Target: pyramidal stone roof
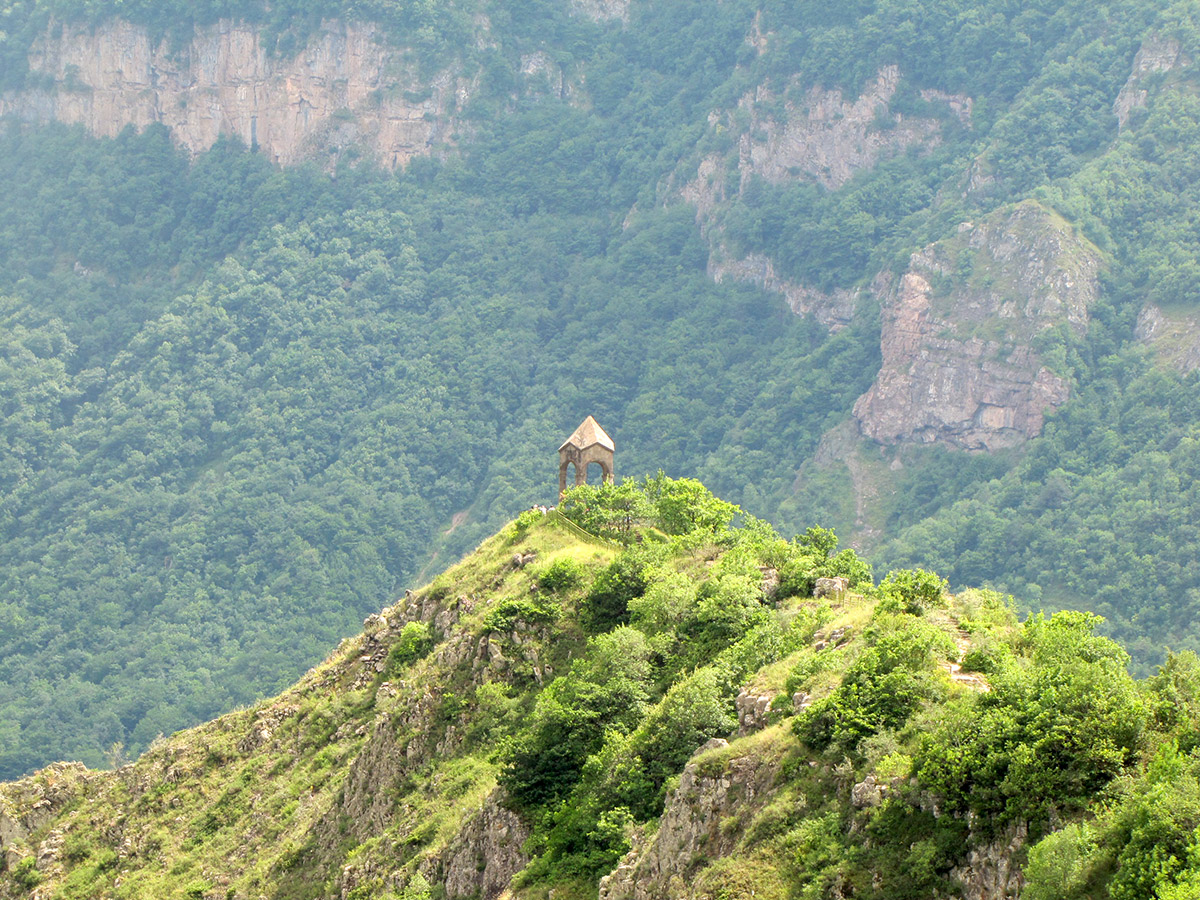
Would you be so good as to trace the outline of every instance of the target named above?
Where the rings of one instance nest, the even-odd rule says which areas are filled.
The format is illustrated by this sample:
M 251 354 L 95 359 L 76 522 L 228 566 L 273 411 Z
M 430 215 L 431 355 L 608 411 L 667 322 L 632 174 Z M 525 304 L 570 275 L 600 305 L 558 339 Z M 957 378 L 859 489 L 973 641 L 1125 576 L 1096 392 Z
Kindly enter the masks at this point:
M 615 450 L 614 443 L 607 433 L 600 426 L 590 414 L 560 447 L 560 451 L 571 444 L 581 450 L 597 444 L 609 450 Z

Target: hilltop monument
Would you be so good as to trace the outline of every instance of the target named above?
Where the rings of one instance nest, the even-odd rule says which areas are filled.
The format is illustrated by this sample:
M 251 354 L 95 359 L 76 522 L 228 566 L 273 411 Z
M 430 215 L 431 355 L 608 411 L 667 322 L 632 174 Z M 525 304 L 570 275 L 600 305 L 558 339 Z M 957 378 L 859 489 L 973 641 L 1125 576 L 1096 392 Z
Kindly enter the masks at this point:
M 559 492 L 560 499 L 567 487 L 567 470 L 569 465 L 575 465 L 575 486 L 587 483 L 587 468 L 590 463 L 597 463 L 601 467 L 604 482 L 611 483 L 614 478 L 614 445 L 612 440 L 590 414 L 560 447 Z

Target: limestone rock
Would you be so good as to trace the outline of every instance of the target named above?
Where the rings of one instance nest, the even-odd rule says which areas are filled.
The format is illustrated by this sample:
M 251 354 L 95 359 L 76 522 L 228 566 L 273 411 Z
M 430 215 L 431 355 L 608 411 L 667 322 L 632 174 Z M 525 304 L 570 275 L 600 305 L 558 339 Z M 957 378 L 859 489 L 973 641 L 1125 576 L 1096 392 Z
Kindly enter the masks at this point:
M 859 294 L 845 289 L 837 289 L 827 292 L 792 282 L 777 275 L 773 262 L 768 256 L 755 253 L 740 259 L 725 260 L 717 250 L 709 259 L 708 274 L 719 284 L 728 279 L 757 285 L 765 291 L 781 294 L 791 310 L 797 315 L 811 316 L 832 331 L 840 330 L 850 323 L 853 317 Z
M 35 122 L 79 123 L 96 136 L 113 137 L 129 124 L 140 130 L 156 122 L 167 126 L 176 142 L 195 154 L 209 148 L 220 135 L 235 136 L 284 166 L 313 158 L 332 165 L 347 147 L 363 147 L 387 168 L 402 165 L 414 157 L 435 153 L 456 127 L 456 112 L 471 95 L 471 85 L 446 70 L 425 81 L 373 24 L 328 22 L 297 56 L 284 60 L 266 52 L 253 25 L 228 21 L 195 29 L 189 44 L 173 49 L 166 38 L 156 43 L 146 29 L 117 19 L 93 26 L 70 25 L 50 30 L 37 40 L 29 56 L 30 72 L 52 81 L 52 90 L 35 87 L 0 95 L 0 114 Z
M 913 255 L 908 272 L 883 296 L 882 367 L 872 387 L 855 403 L 854 414 L 864 435 L 883 443 L 940 443 L 969 450 L 994 450 L 1015 445 L 1041 432 L 1045 412 L 1066 402 L 1070 390 L 1066 379 L 1047 366 L 1031 343 L 1044 330 L 1065 324 L 1078 334 L 1086 330 L 1089 310 L 1097 294 L 1101 253 L 1059 217 L 1031 200 L 996 214 L 978 225 L 965 222 L 956 236 Z
M 775 597 L 781 583 L 778 569 L 771 567 L 759 567 L 762 574 L 762 579 L 760 583 L 760 590 L 764 597 L 770 599 Z
M 879 783 L 874 775 L 868 775 L 864 780 L 853 785 L 851 792 L 851 801 L 853 806 L 859 809 L 880 806 L 890 789 L 890 785 Z
M 598 21 L 619 20 L 623 21 L 628 19 L 630 0 L 571 0 L 571 9 L 574 14 L 583 16 Z
M 1023 822 L 1009 827 L 1003 835 L 988 844 L 971 849 L 968 854 L 966 864 L 953 869 L 950 875 L 960 883 L 964 900 L 1017 900 L 1024 885 L 1024 876 L 1015 859 L 1027 842 L 1027 827 Z
M 738 104 L 752 111 L 753 123 L 739 145 L 744 172 L 754 172 L 770 182 L 784 182 L 800 174 L 832 190 L 846 183 L 856 172 L 873 167 L 879 161 L 914 145 L 934 146 L 940 142 L 940 124 L 935 118 L 907 117 L 891 111 L 889 105 L 899 85 L 901 73 L 897 66 L 884 66 L 853 101 L 846 98 L 840 90 L 811 87 L 800 106 L 784 101 L 785 116 L 777 118 L 768 111 L 779 100 L 767 87 L 761 87 Z
M 1134 334 L 1137 340 L 1151 347 L 1159 361 L 1184 374 L 1200 368 L 1200 315 L 1186 310 L 1175 309 L 1168 312 L 1153 304 L 1146 304 L 1139 316 Z
M 51 822 L 62 808 L 82 794 L 95 774 L 80 763 L 54 763 L 21 780 L 0 785 L 0 865 L 13 865 L 26 856 L 35 855 L 39 869 L 53 862 L 61 845 L 61 834 L 47 836 L 37 848 L 26 845 L 31 835 Z
M 743 736 L 762 729 L 768 724 L 768 715 L 774 695 L 753 693 L 744 687 L 735 700 L 739 729 L 739 736 Z
M 818 599 L 827 597 L 840 598 L 849 590 L 849 578 L 839 576 L 837 577 L 824 577 L 816 579 L 813 596 Z
M 483 900 L 492 900 L 508 889 L 511 878 L 530 861 L 521 848 L 529 835 L 529 829 L 514 813 L 500 805 L 497 794 L 493 792 L 476 815 L 467 822 L 438 862 L 431 866 L 426 876 L 432 883 L 444 883 L 447 897 L 479 897 Z
M 661 900 L 666 897 L 687 896 L 685 885 L 693 861 L 704 858 L 709 860 L 732 852 L 739 836 L 736 830 L 721 826 L 733 814 L 745 815 L 766 801 L 777 773 L 776 765 L 759 757 L 741 757 L 729 761 L 721 774 L 702 774 L 695 758 L 684 769 L 677 789 L 670 793 L 657 831 L 653 837 L 636 836 L 633 847 L 613 873 L 600 880 L 599 900 Z
M 1183 63 L 1181 47 L 1177 40 L 1156 35 L 1146 38 L 1134 59 L 1131 73 L 1114 102 L 1113 111 L 1122 130 L 1127 126 L 1132 110 L 1144 107 L 1148 100 L 1148 90 L 1142 86 L 1147 76 L 1159 72 L 1170 71 Z

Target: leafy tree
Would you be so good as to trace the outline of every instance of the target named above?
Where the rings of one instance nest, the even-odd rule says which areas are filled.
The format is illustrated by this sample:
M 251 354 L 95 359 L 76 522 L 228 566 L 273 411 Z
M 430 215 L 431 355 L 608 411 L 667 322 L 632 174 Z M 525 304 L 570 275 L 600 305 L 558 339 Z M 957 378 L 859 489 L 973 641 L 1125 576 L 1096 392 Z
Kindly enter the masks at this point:
M 916 615 L 920 615 L 931 609 L 944 605 L 948 583 L 934 573 L 917 569 L 891 571 L 879 586 L 879 592 L 884 599 L 881 608 L 893 611 L 901 611 Z

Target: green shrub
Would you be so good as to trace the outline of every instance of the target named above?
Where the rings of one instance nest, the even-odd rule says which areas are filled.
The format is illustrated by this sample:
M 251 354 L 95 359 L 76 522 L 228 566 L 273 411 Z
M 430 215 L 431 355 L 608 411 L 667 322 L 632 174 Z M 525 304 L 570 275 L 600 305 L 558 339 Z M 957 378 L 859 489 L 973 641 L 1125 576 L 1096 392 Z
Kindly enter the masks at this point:
M 633 623 L 648 635 L 667 631 L 683 622 L 696 601 L 696 587 L 693 581 L 682 573 L 667 570 L 644 573 L 650 582 L 643 595 L 628 600 L 627 609 Z
M 560 501 L 558 510 L 562 515 L 592 534 L 628 542 L 633 539 L 634 528 L 645 523 L 650 518 L 651 508 L 644 487 L 633 480 L 627 480 L 619 484 L 581 485 L 569 489 Z
M 717 534 L 724 532 L 740 510 L 737 506 L 717 498 L 699 481 L 687 478 L 674 480 L 666 477 L 660 472 L 657 477 L 646 481 L 646 492 L 653 504 L 657 524 L 666 534 L 683 535 L 699 531 Z
M 759 582 L 743 575 L 726 575 L 703 583 L 697 593 L 697 602 L 680 630 L 690 644 L 686 657 L 691 664 L 699 665 L 709 660 L 753 629 L 766 623 L 772 615 L 763 604 L 763 598 Z
M 974 813 L 985 829 L 998 829 L 1018 819 L 1037 824 L 1078 809 L 1131 764 L 1138 754 L 1151 707 L 1147 697 L 1136 687 L 1126 668 L 1128 657 L 1111 641 L 1092 633 L 1099 617 L 1078 613 L 1060 613 L 1048 620 L 1036 615 L 1026 622 L 1022 639 L 1031 660 L 1030 666 L 1006 666 L 990 678 L 992 690 L 986 694 L 968 696 L 946 706 L 926 733 L 916 756 L 916 771 L 923 786 L 941 795 L 944 810 L 958 814 Z
M 36 857 L 30 856 L 19 861 L 12 869 L 12 878 L 19 886 L 27 890 L 31 890 L 41 884 L 43 877 L 36 867 Z
M 425 656 L 432 648 L 434 643 L 430 627 L 426 622 L 407 622 L 403 628 L 399 636 L 389 652 L 386 668 L 390 675 Z
M 565 594 L 578 587 L 584 582 L 587 574 L 587 568 L 577 561 L 569 557 L 562 557 L 553 562 L 538 573 L 537 580 L 539 587 L 553 594 Z
M 516 541 L 521 539 L 528 533 L 529 529 L 539 522 L 544 518 L 545 514 L 537 509 L 531 509 L 523 512 L 517 516 L 512 525 L 511 540 Z
M 933 677 L 935 657 L 955 653 L 954 643 L 937 627 L 898 618 L 882 623 L 867 636 L 869 646 L 848 670 L 835 691 L 812 706 L 795 724 L 796 733 L 809 745 L 820 750 L 833 746 L 846 753 L 856 752 L 860 741 L 885 729 L 896 729 L 903 725 L 924 702 L 936 698 L 943 689 L 940 679 Z
M 905 569 L 890 572 L 879 586 L 879 590 L 882 597 L 879 608 L 887 612 L 903 612 L 915 615 L 922 615 L 928 610 L 945 605 L 945 594 L 949 588 L 947 582 L 934 573 L 919 569 Z
M 1001 671 L 1013 656 L 1012 650 L 1007 644 L 992 638 L 985 638 L 980 641 L 962 657 L 961 666 L 964 671 L 988 674 Z
M 723 689 L 721 673 L 711 667 L 699 670 L 671 687 L 661 701 L 647 713 L 646 717 L 630 737 L 628 747 L 610 773 L 610 792 L 631 809 L 640 821 L 661 814 L 667 780 L 680 770 L 692 754 L 708 739 L 729 734 L 738 725 L 732 713 L 732 700 Z
M 94 851 L 94 843 L 92 834 L 82 831 L 75 831 L 68 834 L 63 843 L 62 852 L 63 858 L 72 863 L 77 864 L 89 858 Z
M 1022 896 L 1023 900 L 1084 900 L 1091 895 L 1087 891 L 1088 858 L 1095 849 L 1095 837 L 1090 826 L 1085 823 L 1074 823 L 1046 836 L 1031 848 L 1025 871 L 1027 881 Z
M 486 614 L 483 625 L 486 630 L 503 632 L 511 630 L 519 622 L 531 625 L 553 621 L 558 617 L 560 610 L 555 602 L 537 595 L 527 597 L 507 598 L 501 601 Z
M 548 805 L 570 793 L 581 774 L 588 757 L 602 747 L 607 731 L 628 732 L 638 723 L 649 697 L 651 670 L 649 659 L 651 651 L 645 636 L 633 628 L 622 627 L 591 639 L 586 653 L 574 662 L 568 673 L 553 680 L 539 696 L 526 728 L 507 746 L 498 780 L 518 808 L 529 810 Z
M 802 535 L 798 535 L 792 543 L 792 553 L 779 569 L 780 582 L 778 596 L 812 596 L 818 578 L 846 577 L 851 588 L 858 590 L 869 588 L 872 584 L 871 566 L 850 548 L 835 553 L 838 538 L 832 530 L 813 526 Z
M 581 616 L 584 626 L 593 632 L 606 630 L 628 621 L 630 601 L 642 596 L 648 587 L 646 558 L 634 548 L 629 548 L 608 566 L 597 576 L 582 603 Z

